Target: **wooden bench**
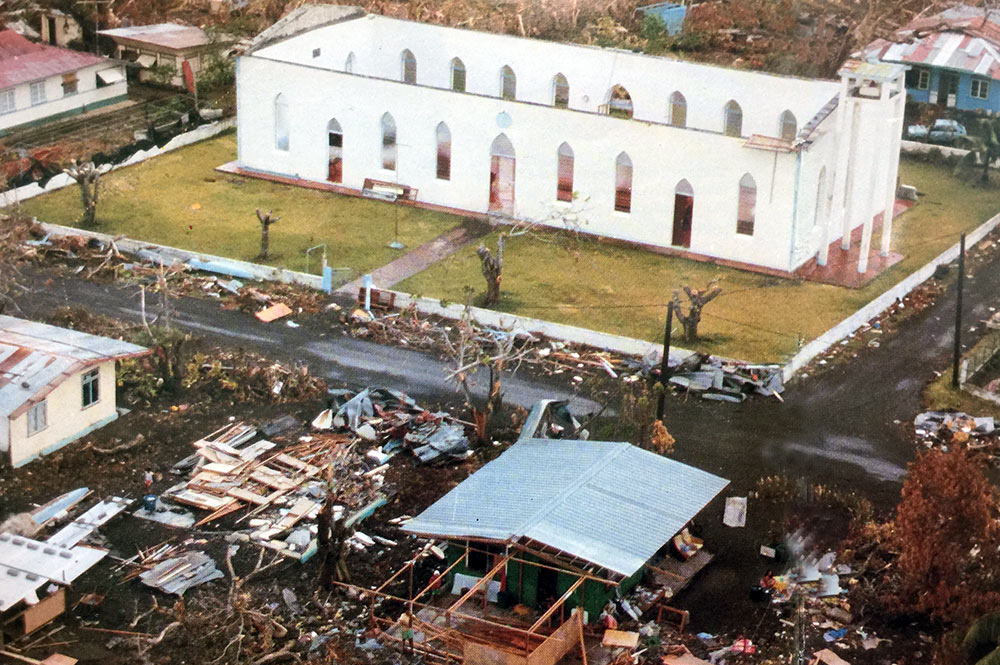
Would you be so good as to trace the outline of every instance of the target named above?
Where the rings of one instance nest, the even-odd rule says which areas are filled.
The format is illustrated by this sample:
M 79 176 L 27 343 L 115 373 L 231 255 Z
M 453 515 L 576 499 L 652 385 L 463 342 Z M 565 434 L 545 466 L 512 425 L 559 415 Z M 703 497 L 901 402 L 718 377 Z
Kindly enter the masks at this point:
M 378 180 L 370 178 L 366 178 L 363 184 L 362 195 L 368 198 L 373 198 L 393 202 L 398 200 L 411 201 L 416 201 L 418 189 L 409 186 L 391 182 Z
M 396 292 L 388 291 L 372 288 L 371 291 L 371 300 L 370 305 L 372 308 L 386 310 L 393 309 L 395 305 Z M 359 287 L 357 299 L 359 304 L 363 305 L 365 301 L 365 294 L 366 290 L 364 286 Z

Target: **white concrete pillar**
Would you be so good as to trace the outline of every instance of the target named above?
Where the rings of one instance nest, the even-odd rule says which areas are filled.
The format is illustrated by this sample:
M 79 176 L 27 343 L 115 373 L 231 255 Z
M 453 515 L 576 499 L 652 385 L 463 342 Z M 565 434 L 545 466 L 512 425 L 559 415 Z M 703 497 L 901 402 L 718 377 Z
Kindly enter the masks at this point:
M 886 181 L 891 160 L 888 154 L 891 149 L 893 125 L 893 105 L 890 96 L 895 84 L 885 81 L 881 83 L 880 97 L 878 104 L 878 119 L 872 124 L 875 134 L 872 138 L 876 163 L 871 164 L 870 197 L 863 207 L 864 223 L 857 269 L 859 274 L 867 271 L 875 211 L 884 198 L 879 184 Z
M 896 198 L 896 190 L 904 117 L 906 94 L 902 79 L 897 82 L 897 92 L 892 104 L 893 109 L 892 128 L 892 140 L 890 144 L 888 177 L 886 184 L 886 197 L 883 216 L 883 222 L 880 251 L 882 257 L 887 257 L 890 251 L 894 209 Z
M 858 163 L 857 159 L 859 126 L 861 111 L 861 101 L 857 99 L 852 99 L 850 131 L 849 156 L 846 166 L 846 200 L 844 204 L 844 212 L 842 220 L 841 239 L 841 248 L 845 250 L 850 249 L 851 239 L 851 234 L 858 204 L 855 194 L 855 180 L 857 176 Z
M 824 222 L 821 237 L 821 243 L 817 260 L 818 265 L 827 265 L 830 240 L 830 229 L 838 224 L 842 218 L 844 190 L 845 186 L 849 143 L 848 129 L 850 120 L 848 113 L 849 102 L 848 98 L 849 88 L 849 83 L 846 75 L 842 77 L 837 110 L 835 135 L 837 139 L 837 147 L 836 160 L 833 173 L 833 187 L 831 203 L 829 213 Z

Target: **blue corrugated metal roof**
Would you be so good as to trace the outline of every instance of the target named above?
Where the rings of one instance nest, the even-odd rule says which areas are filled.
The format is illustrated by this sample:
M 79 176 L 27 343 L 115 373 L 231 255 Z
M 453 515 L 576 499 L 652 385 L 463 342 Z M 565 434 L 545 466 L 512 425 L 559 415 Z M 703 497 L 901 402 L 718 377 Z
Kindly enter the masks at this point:
M 528 439 L 516 443 L 403 527 L 404 532 L 446 538 L 480 538 L 514 542 L 531 540 L 629 577 L 729 484 L 728 480 L 671 459 L 638 448 L 627 443 L 568 440 Z

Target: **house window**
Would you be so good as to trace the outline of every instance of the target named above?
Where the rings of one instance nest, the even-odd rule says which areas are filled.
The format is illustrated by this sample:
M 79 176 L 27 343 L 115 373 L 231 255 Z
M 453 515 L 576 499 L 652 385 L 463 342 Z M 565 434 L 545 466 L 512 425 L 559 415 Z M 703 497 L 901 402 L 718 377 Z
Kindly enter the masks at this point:
M 318 58 L 321 54 L 321 48 L 316 48 L 312 50 L 312 57 L 314 58 Z
M 45 88 L 45 81 L 33 83 L 30 84 L 30 100 L 32 105 L 36 105 L 44 103 L 46 101 Z
M 745 235 L 753 235 L 754 231 L 755 217 L 756 195 L 757 190 L 755 181 L 751 175 L 748 173 L 743 175 L 739 183 L 739 195 L 737 225 L 737 233 Z
M 742 111 L 740 106 L 735 100 L 730 100 L 726 105 L 724 109 L 724 132 L 726 136 L 738 137 L 742 136 Z
M 47 401 L 44 400 L 32 406 L 27 413 L 27 435 L 31 436 L 47 427 Z
M 929 69 L 919 67 L 915 67 L 907 71 L 905 77 L 905 81 L 906 87 L 913 89 L 925 90 L 929 89 L 930 73 Z
M 346 60 L 344 69 L 345 73 L 354 73 L 355 66 L 355 62 L 356 58 L 354 53 L 350 52 Z
M 275 97 L 274 104 L 274 131 L 275 149 L 282 151 L 289 151 L 289 123 L 287 99 L 283 94 L 279 94 Z
M 624 118 L 633 118 L 633 104 L 629 93 L 622 85 L 615 85 L 611 90 L 608 97 L 608 102 L 604 110 L 609 115 Z
M 78 80 L 75 73 L 71 73 L 63 75 L 62 87 L 64 96 L 72 95 L 78 93 Z
M 328 137 L 328 181 L 336 183 L 342 183 L 343 155 L 343 133 L 340 123 L 335 119 L 331 119 L 328 123 L 327 129 Z
M 10 113 L 16 110 L 14 91 L 13 89 L 0 91 L 0 114 Z
M 456 57 L 451 62 L 451 90 L 459 92 L 466 92 L 466 69 L 462 60 Z
M 510 67 L 505 65 L 501 71 L 501 98 L 507 100 L 516 100 L 516 76 L 514 72 Z
M 568 144 L 564 142 L 558 147 L 557 166 L 557 200 L 567 202 L 571 202 L 573 198 L 574 158 L 574 153 Z
M 382 168 L 388 170 L 395 170 L 397 161 L 397 150 L 396 127 L 393 117 L 389 113 L 385 113 L 382 117 L 381 121 L 382 139 L 382 147 L 381 154 Z
M 973 98 L 982 99 L 987 99 L 989 95 L 989 81 L 985 79 L 978 79 L 974 78 L 971 82 L 971 88 L 970 93 Z
M 793 113 L 789 110 L 785 110 L 780 117 L 779 126 L 779 135 L 781 139 L 790 142 L 794 140 L 797 133 L 797 121 Z
M 676 91 L 670 96 L 669 117 L 669 124 L 673 126 L 682 128 L 686 127 L 686 99 L 682 93 Z
M 569 108 L 569 85 L 566 78 L 562 73 L 557 73 L 553 80 L 553 105 L 557 108 Z
M 631 208 L 631 201 L 633 168 L 631 160 L 625 152 L 621 152 L 616 160 L 615 195 L 615 211 L 629 213 Z
M 451 150 L 451 137 L 450 130 L 443 121 L 437 125 L 436 132 L 437 151 L 436 164 L 436 178 L 443 180 L 450 180 Z
M 412 52 L 407 49 L 401 53 L 402 82 L 409 84 L 415 84 L 417 75 L 417 62 Z
M 99 369 L 94 369 L 84 374 L 82 378 L 82 407 L 85 408 L 90 406 L 99 401 Z

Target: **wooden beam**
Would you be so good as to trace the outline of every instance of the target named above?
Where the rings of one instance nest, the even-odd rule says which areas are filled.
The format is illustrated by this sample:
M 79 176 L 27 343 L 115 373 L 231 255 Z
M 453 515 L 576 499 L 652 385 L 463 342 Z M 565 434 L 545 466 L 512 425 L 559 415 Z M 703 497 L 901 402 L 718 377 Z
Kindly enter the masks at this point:
M 439 575 L 438 581 L 443 584 L 444 579 L 447 574 L 459 564 L 462 562 L 464 557 L 460 556 Z M 416 601 L 428 591 L 429 591 L 434 582 L 432 581 L 411 600 Z
M 558 601 L 549 608 L 528 630 L 533 633 L 549 619 L 555 611 L 561 608 L 565 602 L 586 579 L 580 576 L 572 586 L 560 597 Z
M 658 572 L 667 576 L 675 579 L 679 581 L 684 581 L 687 579 L 681 575 L 657 567 L 652 565 L 647 562 L 645 566 L 651 570 Z
M 375 590 L 375 593 L 379 593 L 391 583 L 400 575 L 414 565 L 414 561 L 410 560 L 402 567 Z
M 504 567 L 510 559 L 509 553 L 501 559 L 488 574 L 479 579 L 473 587 L 466 592 L 462 597 L 446 610 L 449 613 L 454 611 L 458 608 L 478 591 L 482 587 L 490 582 L 495 575 Z
M 608 586 L 618 586 L 619 582 L 600 578 L 588 572 L 580 570 L 552 556 L 540 553 L 521 544 L 513 543 L 513 547 L 527 554 L 538 557 L 555 565 L 555 567 L 531 561 L 526 561 L 519 559 L 513 559 L 522 562 L 539 567 L 564 572 L 595 581 Z

